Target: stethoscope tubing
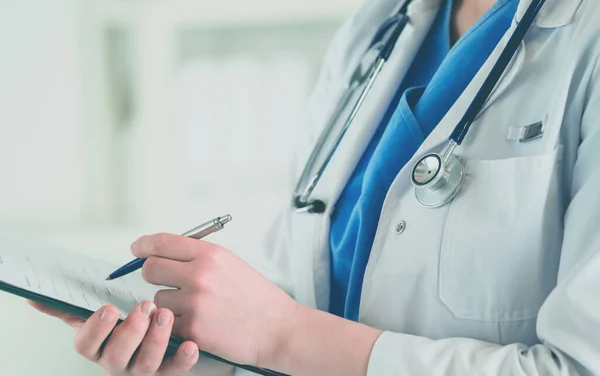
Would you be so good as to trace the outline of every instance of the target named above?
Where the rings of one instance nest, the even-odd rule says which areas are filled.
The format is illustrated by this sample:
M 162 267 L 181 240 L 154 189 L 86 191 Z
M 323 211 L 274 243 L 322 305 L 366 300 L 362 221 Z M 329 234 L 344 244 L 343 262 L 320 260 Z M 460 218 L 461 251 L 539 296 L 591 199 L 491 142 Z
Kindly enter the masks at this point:
M 325 204 L 319 200 L 310 201 L 310 197 L 334 155 L 347 131 L 360 110 L 407 24 L 409 23 L 408 8 L 412 0 L 406 0 L 395 14 L 384 23 L 376 32 L 365 55 L 377 47 L 378 54 L 371 68 L 365 85 L 338 133 L 318 169 L 312 172 L 324 147 L 355 89 L 364 83 L 364 76 L 358 67 L 356 71 L 333 113 L 330 117 L 309 158 L 294 192 L 293 207 L 295 212 L 321 213 L 325 211 Z M 451 197 L 439 197 L 439 202 L 433 202 L 425 207 L 439 207 L 450 201 L 458 193 L 464 180 L 465 163 L 463 159 L 454 155 L 455 149 L 462 144 L 476 118 L 482 110 L 516 53 L 546 0 L 533 0 L 519 22 L 489 74 L 473 99 L 467 110 L 448 138 L 448 144 L 440 156 L 436 154 L 429 154 L 419 160 L 419 163 L 426 162 L 428 158 L 442 159 L 436 174 L 448 174 L 452 171 L 446 171 L 449 165 L 455 165 L 454 172 L 462 174 L 460 178 L 446 180 L 459 185 L 450 189 L 439 189 L 439 179 L 431 179 L 430 183 L 417 183 L 424 176 L 414 176 L 420 168 L 418 164 L 413 167 L 412 180 L 416 190 L 420 190 L 421 196 L 426 195 L 428 188 L 431 192 L 450 192 Z M 462 168 L 456 168 L 458 162 Z

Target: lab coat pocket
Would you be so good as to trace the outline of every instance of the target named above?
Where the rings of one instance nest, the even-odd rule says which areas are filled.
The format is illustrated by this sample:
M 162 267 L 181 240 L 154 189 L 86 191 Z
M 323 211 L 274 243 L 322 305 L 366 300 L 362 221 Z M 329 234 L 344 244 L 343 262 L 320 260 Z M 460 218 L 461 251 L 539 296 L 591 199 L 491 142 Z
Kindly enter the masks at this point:
M 562 226 L 563 209 L 559 175 L 563 148 L 559 147 L 549 154 L 492 160 L 470 160 L 467 164 L 467 177 L 461 193 L 452 203 L 449 211 L 441 247 L 439 274 L 439 293 L 441 299 L 457 318 L 492 322 L 515 321 L 535 318 L 542 303 L 555 285 L 563 233 Z

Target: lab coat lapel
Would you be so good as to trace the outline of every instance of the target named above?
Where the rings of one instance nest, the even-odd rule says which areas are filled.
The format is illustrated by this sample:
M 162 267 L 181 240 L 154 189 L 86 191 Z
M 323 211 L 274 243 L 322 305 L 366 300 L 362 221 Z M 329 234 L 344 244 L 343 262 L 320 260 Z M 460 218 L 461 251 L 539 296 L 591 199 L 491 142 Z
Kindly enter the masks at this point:
M 410 20 L 400 37 L 393 52 L 376 81 L 359 112 L 346 133 L 323 174 L 320 183 L 316 186 L 313 196 L 322 200 L 327 204 L 328 214 L 332 212 L 334 205 L 377 128 L 402 80 L 407 72 L 431 25 L 436 16 L 439 5 L 439 0 L 423 0 L 412 3 L 408 10 Z M 384 19 L 372 21 L 379 24 L 383 23 Z
M 541 28 L 555 28 L 564 26 L 572 22 L 575 14 L 584 0 L 547 0 L 536 18 L 535 25 Z M 516 15 L 517 22 L 520 22 L 528 7 L 533 0 L 521 0 Z
M 436 15 L 440 0 L 415 0 L 408 9 L 410 21 L 401 35 L 391 56 L 354 121 L 348 130 L 313 193 L 314 197 L 323 200 L 327 206 L 327 212 L 317 218 L 320 222 L 316 227 L 318 232 L 312 240 L 315 252 L 309 253 L 311 257 L 300 261 L 309 263 L 301 268 L 312 271 L 309 280 L 305 278 L 307 290 L 302 290 L 302 301 L 306 304 L 327 310 L 329 306 L 329 276 L 330 272 L 329 241 L 330 216 L 334 208 L 335 203 L 377 128 L 399 85 L 409 68 Z M 386 19 L 376 19 L 372 23 L 382 24 Z
M 404 76 L 436 15 L 440 0 L 415 0 L 409 9 L 410 23 L 399 40 L 391 58 L 364 106 L 343 141 L 314 193 L 317 198 L 321 199 L 327 204 L 328 212 L 321 216 L 306 216 L 306 227 L 315 229 L 308 245 L 315 252 L 302 252 L 303 257 L 297 257 L 298 269 L 309 273 L 299 273 L 296 285 L 301 287 L 301 301 L 305 304 L 327 310 L 329 303 L 329 219 L 334 205 L 390 103 L 384 98 L 391 98 Z M 517 22 L 532 0 L 522 0 L 513 25 L 468 87 L 413 158 L 396 178 L 394 184 L 410 185 L 410 179 L 406 177 L 411 167 L 421 155 L 428 151 L 439 152 L 446 139 L 465 111 L 506 44 Z M 569 23 L 583 0 L 549 0 L 536 21 L 538 27 L 558 27 Z M 514 81 L 525 62 L 526 52 L 525 43 L 522 44 L 484 108 L 488 108 Z M 365 21 L 380 25 L 384 20 L 383 15 Z M 380 227 L 386 224 L 380 222 Z M 383 213 L 382 218 L 388 217 Z
M 441 121 L 421 146 L 415 156 L 421 155 L 422 153 L 447 139 L 463 116 L 486 79 L 504 49 L 516 26 L 514 22 L 498 44 L 482 67 L 467 87 Z M 521 70 L 525 61 L 526 53 L 525 42 L 522 42 L 498 83 L 487 101 L 477 117 L 479 117 L 512 84 Z M 472 126 L 476 127 L 476 123 Z
M 438 145 L 448 138 L 462 117 L 504 49 L 514 30 L 533 0 L 521 0 L 511 26 L 478 73 L 463 93 L 422 145 L 416 154 L 414 160 L 436 145 Z M 567 25 L 572 21 L 583 0 L 547 0 L 534 23 L 536 27 L 545 28 L 554 28 Z M 521 70 L 526 59 L 526 41 L 522 41 L 520 46 L 478 117 L 489 108 L 500 95 L 507 90 L 515 80 Z

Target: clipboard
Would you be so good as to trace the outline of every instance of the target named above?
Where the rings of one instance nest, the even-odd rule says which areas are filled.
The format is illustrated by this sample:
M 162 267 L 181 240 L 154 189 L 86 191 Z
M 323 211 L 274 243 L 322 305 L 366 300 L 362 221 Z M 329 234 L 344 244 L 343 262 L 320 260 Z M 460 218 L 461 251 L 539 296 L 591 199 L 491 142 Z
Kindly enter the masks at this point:
M 13 295 L 36 302 L 61 311 L 86 319 L 93 315 L 95 311 L 81 306 L 34 291 L 36 289 L 30 289 L 15 285 L 5 281 L 2 274 L 3 258 L 3 251 L 0 243 L 0 290 Z M 207 358 L 261 375 L 268 376 L 288 376 L 288 375 L 274 371 L 257 367 L 235 363 L 209 353 L 200 350 L 200 356 Z M 171 336 L 165 356 L 166 357 L 174 355 L 184 340 L 175 336 Z M 117 325 L 123 323 L 123 318 L 119 318 Z

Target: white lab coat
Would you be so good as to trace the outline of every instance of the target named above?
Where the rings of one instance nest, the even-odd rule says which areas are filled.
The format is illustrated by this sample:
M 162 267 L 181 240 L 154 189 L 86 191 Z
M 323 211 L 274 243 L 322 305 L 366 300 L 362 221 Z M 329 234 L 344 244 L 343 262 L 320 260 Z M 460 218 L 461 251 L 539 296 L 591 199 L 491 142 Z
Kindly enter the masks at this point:
M 409 175 L 415 160 L 427 152 L 440 149 L 483 82 L 531 0 L 521 0 L 514 23 L 475 78 L 406 167 L 399 172 L 387 194 L 364 279 L 359 321 L 385 331 L 372 350 L 367 375 L 600 375 L 600 66 L 600 0 L 548 0 L 484 109 L 457 153 L 467 160 L 468 177 L 462 190 L 452 203 L 439 209 L 425 209 L 416 202 Z M 261 270 L 302 304 L 327 311 L 330 285 L 329 218 L 338 197 L 400 83 L 436 15 L 441 0 L 414 0 L 408 11 L 411 20 L 365 104 L 330 163 L 314 195 L 328 205 L 325 215 L 293 214 L 288 203 L 270 231 L 265 247 L 265 268 Z M 368 0 L 360 12 L 343 26 L 332 45 L 320 80 L 311 99 L 305 138 L 294 171 L 294 182 L 343 87 L 376 30 L 397 6 L 399 0 Z M 510 127 L 522 127 L 543 120 L 546 130 L 542 138 L 522 143 L 506 139 Z M 403 220 L 407 226 L 401 234 L 396 227 Z

